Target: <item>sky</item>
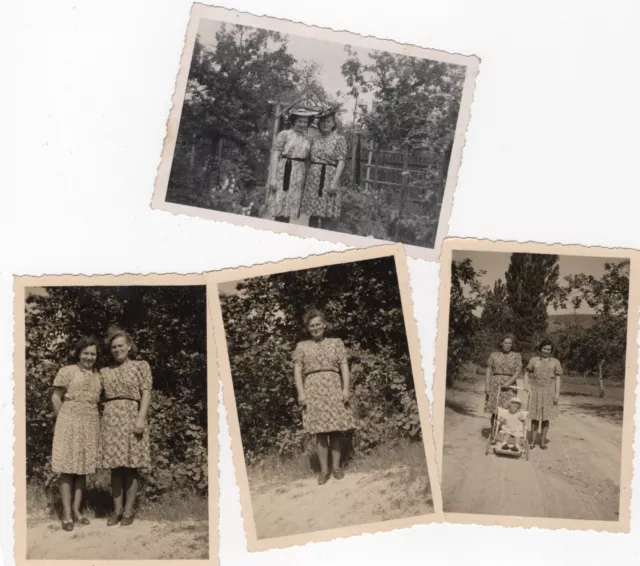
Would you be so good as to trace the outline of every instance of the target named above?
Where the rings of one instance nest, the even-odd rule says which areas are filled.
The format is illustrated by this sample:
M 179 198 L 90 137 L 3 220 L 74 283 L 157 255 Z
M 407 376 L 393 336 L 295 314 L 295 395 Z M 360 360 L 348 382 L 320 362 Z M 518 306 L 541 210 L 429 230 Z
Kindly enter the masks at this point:
M 471 259 L 476 270 L 483 270 L 487 273 L 479 279 L 481 284 L 492 287 L 498 278 L 505 282 L 505 274 L 510 262 L 511 252 L 458 251 L 453 253 L 453 261 L 460 261 L 467 258 Z M 601 258 L 581 256 L 559 256 L 560 282 L 568 275 L 573 275 L 581 273 L 599 278 L 605 273 L 605 263 L 614 263 L 623 259 L 609 258 Z M 549 308 L 549 314 L 573 314 L 575 309 L 569 304 L 568 308 L 555 310 L 551 305 Z M 593 314 L 593 310 L 584 303 L 575 313 L 580 314 Z
M 300 62 L 304 60 L 316 62 L 322 66 L 320 73 L 321 81 L 327 92 L 333 95 L 338 91 L 346 92 L 348 88 L 340 71 L 340 67 L 346 58 L 344 48 L 345 44 L 329 42 L 295 35 L 288 35 L 288 51 Z M 202 19 L 200 23 L 198 37 L 202 44 L 214 48 L 216 44 L 215 34 L 222 27 L 222 22 Z M 352 47 L 363 63 L 369 62 L 368 54 L 374 50 L 357 47 Z M 350 97 L 344 104 L 343 108 L 349 112 L 345 116 L 351 116 L 354 108 L 354 101 Z M 359 102 L 366 103 L 371 108 L 372 93 L 362 94 Z

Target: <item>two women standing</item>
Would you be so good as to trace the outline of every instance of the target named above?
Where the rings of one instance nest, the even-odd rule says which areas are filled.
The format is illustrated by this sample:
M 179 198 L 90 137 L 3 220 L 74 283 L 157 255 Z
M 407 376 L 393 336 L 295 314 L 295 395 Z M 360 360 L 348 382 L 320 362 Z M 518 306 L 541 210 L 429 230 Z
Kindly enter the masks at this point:
M 289 222 L 291 218 L 297 218 L 302 214 L 309 216 L 309 227 L 327 228 L 331 220 L 339 217 L 341 210 L 341 195 L 340 180 L 344 167 L 347 149 L 346 139 L 337 132 L 337 123 L 335 117 L 339 107 L 331 107 L 318 112 L 300 108 L 290 111 L 289 119 L 292 128 L 279 133 L 276 139 L 270 167 L 268 208 L 271 216 L 277 221 Z M 307 132 L 310 125 L 316 117 L 318 121 L 319 135 L 310 140 Z
M 89 519 L 80 512 L 86 482 L 86 475 L 94 473 L 97 468 L 111 469 L 111 481 L 114 510 L 107 523 L 108 527 L 120 523 L 124 526 L 132 524 L 134 519 L 134 508 L 138 487 L 138 469 L 150 467 L 149 435 L 146 418 L 150 402 L 152 380 L 149 366 L 146 362 L 130 360 L 130 355 L 135 354 L 135 347 L 129 333 L 116 329 L 109 332 L 106 341 L 112 361 L 98 372 L 95 367 L 99 357 L 99 343 L 95 338 L 82 337 L 75 348 L 76 364 L 62 368 L 54 380 L 52 400 L 56 417 L 52 454 L 52 470 L 60 475 L 60 493 L 63 507 L 62 528 L 67 531 L 73 530 L 74 523 L 89 524 Z M 101 423 L 97 408 L 103 391 L 105 404 Z

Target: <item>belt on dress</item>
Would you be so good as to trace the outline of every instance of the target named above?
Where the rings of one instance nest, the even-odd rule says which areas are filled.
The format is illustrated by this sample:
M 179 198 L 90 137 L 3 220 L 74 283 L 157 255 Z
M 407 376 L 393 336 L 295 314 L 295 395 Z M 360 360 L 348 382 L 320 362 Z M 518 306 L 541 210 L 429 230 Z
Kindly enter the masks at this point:
M 312 374 L 319 373 L 329 372 L 339 374 L 340 376 L 340 372 L 334 369 L 320 369 L 316 370 L 310 371 L 304 374 L 305 377 Z
M 325 181 L 326 173 L 326 167 L 329 166 L 333 167 L 337 167 L 337 163 L 335 162 L 332 163 L 328 162 L 316 161 L 312 161 L 311 164 L 317 165 L 321 165 L 321 172 L 319 185 L 318 196 L 323 196 L 323 190 Z
M 116 396 L 118 397 L 112 397 L 105 400 L 105 403 L 113 401 L 124 400 L 133 401 L 137 403 L 141 402 L 140 401 L 139 399 L 136 399 L 128 397 L 120 396 Z
M 283 191 L 286 192 L 289 190 L 290 180 L 292 168 L 292 161 L 306 162 L 306 158 L 301 158 L 286 156 L 281 157 L 286 160 L 284 172 L 283 185 Z
M 66 398 L 62 401 L 65 403 L 76 403 L 81 404 L 92 405 L 97 407 L 97 403 L 92 401 L 81 400 L 71 399 L 66 399 Z

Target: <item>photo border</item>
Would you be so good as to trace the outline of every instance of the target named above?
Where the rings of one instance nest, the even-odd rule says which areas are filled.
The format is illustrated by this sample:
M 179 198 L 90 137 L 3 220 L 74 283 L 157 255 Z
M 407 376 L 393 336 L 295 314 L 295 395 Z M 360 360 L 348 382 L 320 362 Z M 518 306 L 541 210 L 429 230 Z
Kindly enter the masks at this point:
M 454 192 L 462 162 L 462 154 L 470 118 L 470 112 L 480 60 L 477 56 L 451 53 L 404 44 L 395 41 L 366 37 L 356 33 L 341 31 L 265 16 L 259 16 L 231 9 L 195 3 L 192 7 L 169 117 L 167 121 L 167 128 L 151 201 L 152 209 L 224 222 L 240 226 L 246 226 L 275 233 L 285 233 L 304 238 L 310 238 L 360 248 L 393 244 L 394 242 L 340 232 L 315 228 L 185 205 L 165 202 L 178 134 L 193 52 L 200 20 L 207 19 L 259 28 L 337 43 L 343 40 L 345 44 L 438 61 L 467 67 L 442 204 L 440 211 L 434 247 L 430 248 L 406 244 L 408 256 L 435 262 L 439 258 L 443 241 L 447 233 L 452 208 Z
M 208 274 L 210 285 L 287 272 L 355 262 L 384 257 L 394 257 L 414 381 L 430 484 L 433 498 L 434 513 L 426 515 L 421 515 L 399 519 L 262 539 L 257 538 L 246 464 L 244 457 L 227 345 L 219 293 L 212 294 L 212 316 L 218 355 L 218 365 L 223 386 L 223 401 L 227 411 L 236 477 L 240 492 L 240 499 L 249 553 L 278 548 L 285 548 L 308 543 L 327 541 L 369 533 L 385 532 L 420 524 L 439 523 L 443 520 L 441 495 L 429 405 L 421 362 L 420 348 L 412 301 L 405 253 L 401 243 L 370 248 L 327 253 L 300 259 L 289 259 L 274 263 L 267 263 L 245 268 L 228 269 Z
M 218 430 L 218 371 L 210 317 L 210 299 L 218 290 L 208 285 L 205 274 L 157 274 L 141 275 L 125 274 L 121 275 L 98 275 L 94 276 L 72 275 L 14 276 L 14 409 L 14 441 L 13 464 L 15 493 L 14 506 L 14 559 L 17 566 L 49 566 L 69 562 L 77 566 L 96 566 L 116 563 L 120 566 L 136 566 L 141 563 L 168 566 L 177 566 L 187 563 L 194 566 L 219 566 L 219 473 L 218 469 L 219 453 Z M 26 361 L 25 289 L 29 287 L 78 286 L 96 287 L 123 286 L 184 286 L 201 285 L 205 287 L 206 297 L 207 363 L 207 410 L 208 440 L 207 453 L 208 475 L 208 528 L 209 558 L 200 560 L 196 559 L 157 560 L 151 559 L 132 560 L 128 559 L 83 560 L 69 559 L 27 559 L 26 442 Z
M 633 448 L 635 429 L 635 393 L 638 369 L 638 328 L 640 305 L 640 251 L 621 248 L 609 248 L 527 242 L 493 241 L 480 239 L 446 238 L 441 255 L 439 303 L 434 384 L 433 420 L 437 462 L 442 486 L 447 355 L 451 281 L 451 265 L 454 251 L 481 251 L 503 253 L 534 253 L 619 259 L 630 259 L 630 280 L 626 352 L 620 479 L 619 517 L 617 521 L 579 520 L 574 519 L 510 516 L 457 513 L 443 513 L 445 522 L 450 523 L 489 525 L 512 527 L 583 530 L 588 530 L 617 533 L 628 533 L 630 529 L 631 484 L 633 473 Z

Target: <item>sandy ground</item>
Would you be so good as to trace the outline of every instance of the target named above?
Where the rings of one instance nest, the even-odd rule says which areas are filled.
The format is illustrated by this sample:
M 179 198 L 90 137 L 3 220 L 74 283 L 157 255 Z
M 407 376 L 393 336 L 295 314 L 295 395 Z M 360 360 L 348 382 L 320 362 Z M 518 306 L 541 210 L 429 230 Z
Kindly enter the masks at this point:
M 60 522 L 46 519 L 28 519 L 27 532 L 27 559 L 82 559 L 87 560 L 130 559 L 134 560 L 165 559 L 208 559 L 208 523 L 204 521 L 160 522 L 136 520 L 133 525 L 125 527 L 106 527 L 106 519 L 96 519 L 88 526 L 77 526 L 71 533 L 61 530 Z
M 397 467 L 389 470 L 370 473 L 349 473 L 341 480 L 330 479 L 327 484 L 319 487 L 314 477 L 278 486 L 252 485 L 252 501 L 258 539 L 271 538 L 342 527 L 358 525 L 433 513 L 433 504 L 428 489 L 428 477 L 417 476 L 415 468 Z
M 622 411 L 621 389 L 615 390 L 604 399 L 593 396 L 594 391 L 581 391 L 579 387 L 561 396 L 559 417 L 551 425 L 548 436 L 548 450 L 544 451 L 537 447 L 531 452 L 529 461 L 485 454 L 489 429 L 489 417 L 483 412 L 484 398 L 484 377 L 448 391 L 445 424 L 443 476 L 443 499 L 445 512 L 614 521 L 618 519 L 620 467 L 621 463 Z

